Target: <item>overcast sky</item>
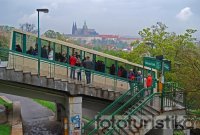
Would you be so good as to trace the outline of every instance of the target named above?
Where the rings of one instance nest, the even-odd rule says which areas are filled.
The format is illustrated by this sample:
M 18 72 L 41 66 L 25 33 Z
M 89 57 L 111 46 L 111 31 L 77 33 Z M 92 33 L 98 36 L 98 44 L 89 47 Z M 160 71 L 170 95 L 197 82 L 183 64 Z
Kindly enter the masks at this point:
M 173 31 L 179 33 L 184 32 L 187 28 L 191 28 L 195 29 L 200 30 L 200 0 L 0 0 L 0 25 L 8 25 L 18 27 L 20 23 L 23 23 L 27 22 L 37 24 L 37 14 L 35 10 L 37 8 L 49 8 L 50 12 L 46 14 L 41 13 L 41 29 L 43 32 L 49 29 L 64 33 L 71 33 L 73 21 L 76 21 L 78 27 L 82 27 L 85 20 L 89 28 L 94 28 L 98 33 L 103 34 L 110 34 L 125 35 L 138 36 L 138 31 L 146 27 L 149 27 L 159 21 L 163 22 L 169 27 L 169 31 Z M 200 37 L 200 31 L 195 35 Z

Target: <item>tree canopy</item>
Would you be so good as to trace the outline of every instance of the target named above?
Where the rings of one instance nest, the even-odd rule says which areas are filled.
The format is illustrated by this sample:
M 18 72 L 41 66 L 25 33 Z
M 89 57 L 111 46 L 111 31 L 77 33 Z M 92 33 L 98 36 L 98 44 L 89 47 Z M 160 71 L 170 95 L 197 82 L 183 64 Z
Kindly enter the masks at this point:
M 139 35 L 143 38 L 143 41 L 141 42 L 136 41 L 132 43 L 132 46 L 136 48 L 131 52 L 127 58 L 128 60 L 133 62 L 142 64 L 143 55 L 144 56 L 149 56 L 154 57 L 158 55 L 163 55 L 165 59 L 167 59 L 171 61 L 172 71 L 165 74 L 168 81 L 174 81 L 178 82 L 188 90 L 196 90 L 200 91 L 200 81 L 197 79 L 200 78 L 200 49 L 195 43 L 196 39 L 192 35 L 197 31 L 192 29 L 188 29 L 182 34 L 177 34 L 173 32 L 171 33 L 167 31 L 168 27 L 164 24 L 160 22 L 156 23 L 158 24 L 151 26 L 153 27 L 142 29 L 144 30 L 139 31 Z

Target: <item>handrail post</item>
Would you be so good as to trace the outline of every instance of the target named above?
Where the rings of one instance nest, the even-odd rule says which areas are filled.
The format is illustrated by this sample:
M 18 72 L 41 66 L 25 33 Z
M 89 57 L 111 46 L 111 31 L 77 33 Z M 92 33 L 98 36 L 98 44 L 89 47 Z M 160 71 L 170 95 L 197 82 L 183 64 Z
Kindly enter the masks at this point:
M 40 77 L 40 64 L 41 50 L 40 37 L 39 23 L 39 10 L 38 12 L 38 77 Z
M 161 113 L 163 113 L 164 109 L 164 100 L 165 88 L 165 84 L 163 84 L 163 90 L 161 92 Z

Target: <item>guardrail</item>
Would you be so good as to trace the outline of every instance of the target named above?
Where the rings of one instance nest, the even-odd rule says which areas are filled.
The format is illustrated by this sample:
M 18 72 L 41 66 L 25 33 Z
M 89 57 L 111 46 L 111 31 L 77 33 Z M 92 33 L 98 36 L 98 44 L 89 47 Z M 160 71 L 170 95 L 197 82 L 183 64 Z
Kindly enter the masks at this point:
M 150 106 L 151 104 L 151 103 L 157 95 L 158 97 L 160 93 L 154 93 L 150 95 L 141 103 L 141 104 L 134 109 L 131 109 L 133 110 L 129 112 L 124 118 L 124 119 L 121 120 L 129 120 L 127 119 L 131 117 L 131 116 L 136 114 L 137 112 L 142 110 L 145 106 L 149 104 Z M 105 135 L 109 135 L 113 133 L 114 132 L 118 133 L 119 134 L 123 134 L 125 132 L 120 130 L 122 129 L 118 128 L 120 127 L 115 126 L 112 128 L 107 130 L 107 133 L 106 131 Z M 135 130 L 134 132 L 136 132 Z M 123 133 L 121 133 L 122 131 Z
M 95 119 L 94 119 L 83 127 L 82 129 L 84 132 L 84 134 L 91 135 L 95 134 L 96 133 L 99 131 L 98 126 L 95 129 L 94 126 L 95 122 L 97 122 L 97 120 L 102 119 L 100 118 L 106 115 L 110 115 L 108 117 L 108 119 L 112 119 L 115 115 L 123 114 L 126 109 L 132 105 L 137 103 L 138 102 L 142 100 L 147 96 L 147 97 L 149 96 L 145 94 L 148 94 L 153 93 L 153 88 L 146 88 L 140 89 L 136 84 L 135 87 L 134 87 L 127 92 L 116 100 L 110 105 L 107 107 L 101 112 L 97 115 Z M 92 129 L 92 131 L 87 131 L 87 129 Z
M 139 88 L 138 85 L 133 83 L 131 89 L 130 89 L 122 95 L 119 97 L 112 103 L 103 110 L 100 112 L 98 114 L 95 119 L 92 120 L 88 123 L 82 127 L 82 132 L 83 130 L 84 134 L 92 134 L 90 133 L 89 132 L 92 132 L 90 131 L 88 132 L 87 129 L 91 128 L 93 129 L 94 127 L 94 125 L 97 119 L 99 119 L 101 116 L 106 115 L 110 115 L 115 109 L 119 108 L 119 105 L 121 105 L 127 102 L 128 99 L 137 93 L 138 90 L 139 92 Z M 94 130 L 96 131 L 95 128 Z M 92 131 L 93 132 L 95 131 Z
M 164 84 L 164 89 L 161 95 L 161 111 L 165 111 L 168 108 L 172 108 L 172 107 L 174 108 L 180 106 L 186 108 L 186 93 L 184 89 L 178 86 L 178 83 L 170 82 L 168 82 Z

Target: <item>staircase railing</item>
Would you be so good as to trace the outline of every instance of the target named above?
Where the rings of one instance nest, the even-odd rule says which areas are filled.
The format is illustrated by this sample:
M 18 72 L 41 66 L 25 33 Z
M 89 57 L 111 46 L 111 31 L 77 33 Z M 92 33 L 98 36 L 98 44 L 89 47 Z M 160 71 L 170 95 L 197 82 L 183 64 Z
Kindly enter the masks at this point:
M 170 82 L 168 82 L 164 84 L 164 89 L 161 95 L 161 110 L 164 111 L 167 109 L 176 107 L 181 106 L 185 108 L 186 106 L 186 93 L 184 89 L 178 86 L 178 83 Z
M 119 108 L 119 107 L 127 102 L 130 98 L 136 94 L 139 90 L 138 84 L 134 83 L 133 82 L 131 89 L 130 89 L 122 95 L 119 97 L 112 103 L 103 110 L 100 112 L 98 114 L 95 118 L 96 119 L 94 119 L 82 127 L 82 129 L 83 133 L 88 135 L 89 134 L 91 133 L 89 132 L 94 132 L 93 130 L 95 125 L 94 125 L 96 121 L 104 115 L 108 115 L 112 114 L 112 112 Z M 92 129 L 92 131 L 89 131 L 87 130 Z
M 109 116 L 105 118 L 107 119 L 105 120 L 110 120 L 116 115 L 122 115 L 125 111 L 126 110 L 132 105 L 137 103 L 141 101 L 147 96 L 148 97 L 149 95 L 147 94 L 153 93 L 153 88 L 145 88 L 141 89 L 136 93 L 134 95 L 128 96 L 128 98 L 124 103 L 119 106 L 119 101 L 121 100 L 117 100 L 114 102 L 112 103 L 118 106 L 119 107 L 115 109 L 111 109 L 114 107 L 111 105 L 109 106 L 99 114 L 96 117 L 92 122 L 87 125 L 89 125 L 94 124 L 95 122 L 98 124 L 94 125 L 96 126 L 92 131 L 85 133 L 88 135 L 92 135 L 96 133 L 101 132 L 102 129 L 100 129 L 99 128 L 100 124 L 99 126 L 98 122 L 102 120 L 100 119 L 105 116 Z M 112 113 L 108 114 L 107 111 L 108 109 L 113 111 Z M 122 95 L 122 97 L 127 97 L 126 95 L 129 93 L 125 93 L 127 94 Z M 84 130 L 86 127 L 83 128 Z M 107 130 L 105 129 L 103 129 L 103 130 Z M 88 128 L 88 126 L 87 127 Z
M 151 106 L 152 103 L 150 102 L 153 102 L 154 98 L 158 96 L 159 99 L 160 93 L 154 93 L 150 95 L 146 98 L 145 99 L 145 100 L 136 107 L 130 111 L 127 115 L 124 116 L 122 120 L 127 121 L 130 117 L 134 115 L 138 112 L 142 110 L 144 107 L 148 105 L 148 102 Z M 113 128 L 108 129 L 106 133 L 105 134 L 105 135 L 109 135 L 113 134 L 114 131 L 115 133 L 120 135 L 123 134 L 127 134 L 131 132 L 133 134 L 139 132 L 140 129 L 126 129 L 128 130 L 121 128 L 117 127 L 119 126 L 114 125 Z

